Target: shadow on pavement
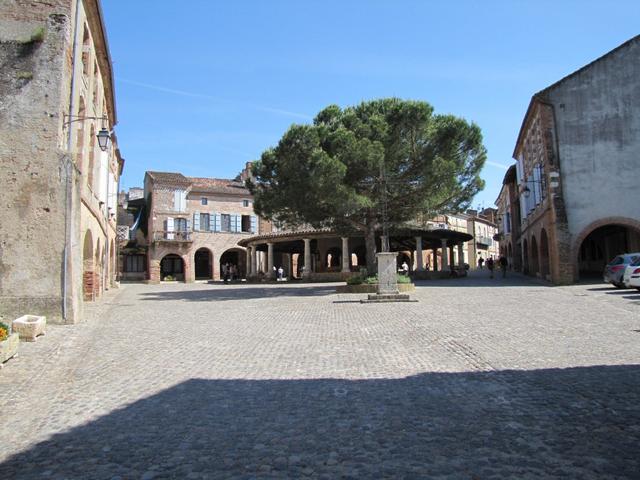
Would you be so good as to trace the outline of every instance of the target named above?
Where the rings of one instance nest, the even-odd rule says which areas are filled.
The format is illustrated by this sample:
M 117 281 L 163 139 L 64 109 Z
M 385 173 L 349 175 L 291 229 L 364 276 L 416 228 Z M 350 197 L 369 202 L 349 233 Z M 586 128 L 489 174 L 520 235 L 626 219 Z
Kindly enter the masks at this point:
M 628 365 L 522 371 L 450 373 L 427 373 L 401 379 L 344 380 L 334 379 L 289 380 L 214 380 L 192 379 L 126 406 L 89 423 L 59 434 L 9 458 L 0 465 L 0 479 L 60 478 L 86 479 L 103 478 L 424 478 L 439 477 L 471 479 L 490 478 L 636 478 L 640 469 L 640 365 Z
M 298 286 L 294 287 L 284 286 L 263 287 L 253 286 L 234 286 L 222 287 L 218 286 L 214 288 L 194 290 L 154 290 L 153 292 L 139 293 L 143 300 L 175 300 L 198 301 L 227 301 L 263 298 L 292 297 L 314 297 L 335 294 L 335 285 L 329 286 Z

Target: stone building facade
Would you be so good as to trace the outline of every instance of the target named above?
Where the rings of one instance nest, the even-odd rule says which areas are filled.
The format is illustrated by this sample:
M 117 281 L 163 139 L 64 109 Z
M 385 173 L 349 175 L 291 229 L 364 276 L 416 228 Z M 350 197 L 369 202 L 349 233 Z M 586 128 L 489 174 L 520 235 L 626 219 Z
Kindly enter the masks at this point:
M 512 238 L 512 250 L 521 252 L 522 271 L 560 284 L 570 283 L 591 275 L 600 277 L 605 264 L 619 253 L 640 251 L 640 190 L 636 187 L 640 166 L 640 36 L 636 36 L 598 59 L 534 95 L 524 118 L 514 151 L 519 211 L 519 238 Z M 513 180 L 509 178 L 499 198 L 502 216 L 507 212 L 506 206 L 514 204 Z M 512 229 L 515 216 L 511 214 Z
M 117 183 L 124 164 L 113 135 L 105 152 L 99 147 L 96 135 L 104 128 L 107 138 L 116 122 L 112 69 L 100 5 L 97 0 L 53 0 L 48 2 L 14 1 L 0 2 L 0 153 L 2 159 L 0 200 L 0 315 L 7 318 L 26 313 L 46 315 L 51 322 L 74 323 L 80 319 L 83 301 L 96 299 L 116 279 L 115 224 Z
M 146 221 L 148 253 L 148 281 L 173 280 L 189 282 L 196 280 L 220 280 L 226 266 L 232 267 L 234 278 L 244 278 L 247 273 L 247 251 L 238 245 L 239 241 L 252 235 L 271 231 L 271 223 L 260 220 L 253 210 L 253 201 L 250 193 L 239 180 L 186 177 L 179 173 L 159 172 L 147 172 L 145 176 L 144 195 L 147 212 Z M 129 261 L 124 257 L 123 262 Z
M 498 228 L 495 222 L 495 217 L 493 209 L 485 209 L 480 212 L 476 210 L 468 210 L 465 215 L 467 226 L 467 233 L 473 236 L 473 241 L 468 243 L 468 254 L 467 258 L 471 269 L 476 269 L 478 266 L 478 261 L 481 257 L 485 261 L 489 258 L 498 259 L 500 254 L 499 242 L 497 238 Z

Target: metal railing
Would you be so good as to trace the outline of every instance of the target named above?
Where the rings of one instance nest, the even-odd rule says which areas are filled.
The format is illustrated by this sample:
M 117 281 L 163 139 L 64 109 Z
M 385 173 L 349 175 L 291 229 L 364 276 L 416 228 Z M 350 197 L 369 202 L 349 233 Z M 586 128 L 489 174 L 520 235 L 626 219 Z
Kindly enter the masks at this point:
M 192 231 L 162 231 L 154 231 L 153 237 L 154 241 L 180 242 L 192 242 Z
M 479 236 L 476 239 L 476 243 L 488 246 L 492 246 L 493 244 L 493 240 L 491 237 Z

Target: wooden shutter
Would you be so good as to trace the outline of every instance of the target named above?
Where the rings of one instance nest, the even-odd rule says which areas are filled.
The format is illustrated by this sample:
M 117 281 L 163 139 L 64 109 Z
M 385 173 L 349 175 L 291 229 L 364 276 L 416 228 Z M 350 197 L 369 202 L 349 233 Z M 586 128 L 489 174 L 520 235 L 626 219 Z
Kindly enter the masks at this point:
M 252 233 L 256 233 L 257 231 L 257 216 L 253 215 L 251 217 L 251 231 Z
M 218 232 L 222 231 L 221 230 L 221 214 L 217 213 L 214 214 L 213 231 Z
M 175 190 L 174 193 L 174 210 L 177 211 L 181 211 L 181 193 L 179 190 Z
M 172 233 L 174 230 L 174 220 L 172 217 L 168 217 L 165 222 L 166 226 L 165 231 L 166 229 L 166 239 L 173 240 L 174 238 L 174 234 Z
M 200 223 L 200 213 L 199 211 L 195 211 L 193 215 L 193 227 L 194 231 L 200 231 L 201 228 Z

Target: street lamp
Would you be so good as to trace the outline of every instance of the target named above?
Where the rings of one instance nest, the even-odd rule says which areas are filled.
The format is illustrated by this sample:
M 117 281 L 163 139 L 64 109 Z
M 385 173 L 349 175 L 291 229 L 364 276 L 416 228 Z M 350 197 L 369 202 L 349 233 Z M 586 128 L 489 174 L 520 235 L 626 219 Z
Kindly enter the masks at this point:
M 66 115 L 65 113 L 64 118 L 69 120 L 64 121 L 63 126 L 67 126 L 73 123 L 78 121 L 95 120 L 102 120 L 103 126 L 99 132 L 96 136 L 98 140 L 98 144 L 100 148 L 104 153 L 108 148 L 109 142 L 111 138 L 111 132 L 104 126 L 108 119 L 106 116 L 100 117 L 89 116 L 89 117 L 82 116 Z
M 103 152 L 107 150 L 109 142 L 111 136 L 109 131 L 104 127 L 103 127 L 96 136 L 97 136 L 98 142 L 100 148 Z

